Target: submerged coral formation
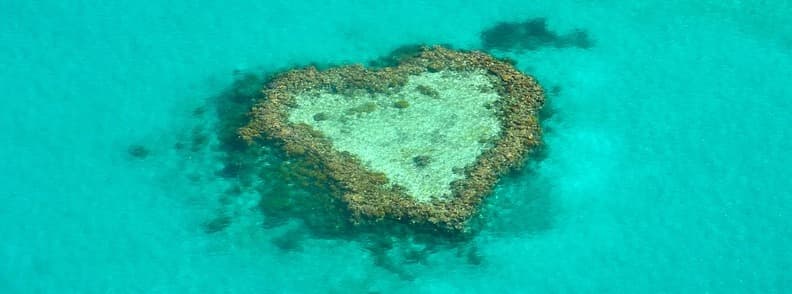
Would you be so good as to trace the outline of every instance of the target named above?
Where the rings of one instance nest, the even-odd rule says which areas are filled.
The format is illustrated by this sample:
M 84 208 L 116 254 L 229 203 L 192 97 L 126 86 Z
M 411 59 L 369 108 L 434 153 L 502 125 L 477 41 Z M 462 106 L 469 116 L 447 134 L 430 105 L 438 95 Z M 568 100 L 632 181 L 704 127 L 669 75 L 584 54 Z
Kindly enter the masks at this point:
M 395 66 L 371 69 L 358 65 L 338 67 L 320 71 L 313 67 L 291 70 L 276 77 L 264 88 L 264 98 L 252 108 L 250 122 L 238 132 L 248 142 L 261 141 L 278 144 L 285 152 L 313 169 L 312 176 L 316 182 L 344 202 L 357 222 L 387 219 L 434 225 L 442 229 L 461 230 L 480 202 L 491 190 L 502 173 L 522 163 L 531 149 L 539 145 L 541 131 L 536 117 L 544 101 L 543 91 L 534 79 L 521 73 L 511 65 L 480 52 L 463 52 L 433 46 L 401 59 Z
M 520 51 L 530 51 L 539 49 L 545 47 L 554 47 L 558 48 L 575 47 L 585 49 L 591 48 L 594 44 L 586 31 L 581 29 L 576 29 L 571 32 L 564 34 L 557 33 L 548 29 L 546 18 L 534 18 L 519 22 L 502 22 L 482 32 L 480 36 L 483 48 L 487 50 L 497 49 L 507 51 L 511 50 Z

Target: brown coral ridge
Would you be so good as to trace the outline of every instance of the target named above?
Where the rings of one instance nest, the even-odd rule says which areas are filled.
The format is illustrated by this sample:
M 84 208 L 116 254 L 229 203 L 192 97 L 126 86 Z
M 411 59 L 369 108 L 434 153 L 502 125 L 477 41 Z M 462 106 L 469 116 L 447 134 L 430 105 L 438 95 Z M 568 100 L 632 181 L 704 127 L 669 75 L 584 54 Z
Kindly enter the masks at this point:
M 523 74 L 508 63 L 481 52 L 457 51 L 438 46 L 421 48 L 420 53 L 401 60 L 397 66 L 375 69 L 368 69 L 360 65 L 343 66 L 320 71 L 313 67 L 291 70 L 273 79 L 263 91 L 265 97 L 252 108 L 250 122 L 239 130 L 239 135 L 250 143 L 258 139 L 277 143 L 289 155 L 305 161 L 314 167 L 333 195 L 346 203 L 356 223 L 389 219 L 418 224 L 428 224 L 444 230 L 459 231 L 465 230 L 466 221 L 472 216 L 483 199 L 490 194 L 500 175 L 522 164 L 532 149 L 541 143 L 541 131 L 537 116 L 544 102 L 543 90 L 534 78 Z M 309 90 L 322 90 L 346 93 L 363 90 L 373 93 L 395 93 L 407 82 L 408 76 L 441 70 L 460 71 L 485 70 L 494 77 L 496 89 L 501 98 L 496 105 L 502 126 L 500 137 L 491 147 L 479 156 L 474 164 L 465 168 L 464 177 L 452 183 L 452 197 L 422 202 L 416 200 L 405 193 L 405 189 L 397 185 L 388 186 L 387 175 L 367 170 L 356 156 L 334 149 L 331 142 L 319 132 L 304 124 L 293 124 L 288 121 L 288 110 L 295 105 L 295 94 Z

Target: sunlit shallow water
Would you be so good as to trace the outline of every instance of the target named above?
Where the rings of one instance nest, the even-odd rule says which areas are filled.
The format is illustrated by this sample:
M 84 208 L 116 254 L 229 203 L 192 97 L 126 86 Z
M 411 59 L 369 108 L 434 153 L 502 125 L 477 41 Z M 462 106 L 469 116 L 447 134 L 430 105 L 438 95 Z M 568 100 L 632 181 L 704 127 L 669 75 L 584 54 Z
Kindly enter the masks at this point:
M 0 3 L 0 89 L 6 98 L 1 99 L 0 192 L 0 236 L 0 291 L 4 293 L 185 292 L 481 292 L 485 291 L 656 292 L 785 292 L 792 288 L 789 214 L 792 176 L 789 133 L 792 90 L 786 85 L 792 73 L 792 29 L 789 2 L 617 2 L 592 4 L 554 1 L 532 3 L 497 1 L 476 3 L 395 1 L 374 6 L 367 3 L 173 2 L 169 4 L 7 1 Z M 475 221 L 480 228 L 470 239 L 432 242 L 393 231 L 355 233 L 311 212 L 315 209 L 333 209 L 310 200 L 310 191 L 272 181 L 244 190 L 245 166 L 227 166 L 230 146 L 223 145 L 223 123 L 238 120 L 248 95 L 223 92 L 247 73 L 267 73 L 310 63 L 325 65 L 370 61 L 408 43 L 446 44 L 463 49 L 483 49 L 482 33 L 502 22 L 518 23 L 545 17 L 548 31 L 532 42 L 487 47 L 493 54 L 514 59 L 521 70 L 536 76 L 549 92 L 544 151 L 523 169 L 504 178 Z M 591 43 L 571 41 L 582 30 Z M 260 195 L 274 195 L 262 208 Z M 138 145 L 149 153 L 133 152 Z

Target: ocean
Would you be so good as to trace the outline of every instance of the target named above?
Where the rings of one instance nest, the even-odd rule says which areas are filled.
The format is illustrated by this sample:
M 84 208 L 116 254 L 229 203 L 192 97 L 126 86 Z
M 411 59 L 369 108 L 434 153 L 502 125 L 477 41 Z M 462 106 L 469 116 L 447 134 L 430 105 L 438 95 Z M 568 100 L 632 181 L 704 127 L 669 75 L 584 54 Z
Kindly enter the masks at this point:
M 78 1 L 28 1 L 0 0 L 0 200 L 0 293 L 601 293 L 783 293 L 792 291 L 792 250 L 792 184 L 792 87 L 792 1 L 379 1 Z M 287 182 L 278 172 L 283 159 L 248 155 L 226 140 L 246 112 L 261 80 L 276 72 L 310 64 L 322 66 L 370 62 L 398 48 L 415 44 L 444 44 L 462 50 L 480 50 L 515 61 L 518 69 L 537 78 L 549 93 L 543 116 L 544 148 L 521 169 L 505 176 L 482 207 L 473 233 L 457 239 L 384 229 L 350 227 L 327 221 L 335 213 L 314 202 L 313 192 Z

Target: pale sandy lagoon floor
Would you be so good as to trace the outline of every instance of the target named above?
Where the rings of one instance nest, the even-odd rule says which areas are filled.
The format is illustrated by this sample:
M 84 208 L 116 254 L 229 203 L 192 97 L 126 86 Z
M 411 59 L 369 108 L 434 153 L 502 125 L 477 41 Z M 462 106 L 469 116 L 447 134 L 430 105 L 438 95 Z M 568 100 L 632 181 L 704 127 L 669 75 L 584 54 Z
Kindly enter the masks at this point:
M 371 95 L 364 92 L 354 96 L 326 93 L 308 93 L 297 96 L 297 107 L 290 111 L 290 121 L 294 123 L 305 123 L 317 129 L 327 136 L 338 150 L 347 151 L 359 157 L 370 170 L 384 173 L 391 179 L 391 183 L 405 187 L 408 193 L 421 201 L 428 201 L 434 197 L 445 198 L 451 195 L 450 183 L 463 177 L 459 170 L 474 163 L 476 158 L 498 137 L 501 127 L 493 103 L 499 99 L 488 76 L 482 72 L 468 73 L 445 71 L 411 76 L 402 90 L 396 93 Z M 437 97 L 430 97 L 417 90 L 419 86 L 429 86 L 437 93 Z M 417 166 L 415 157 L 427 157 L 425 165 Z M 324 115 L 327 119 L 315 120 L 318 114 Z

